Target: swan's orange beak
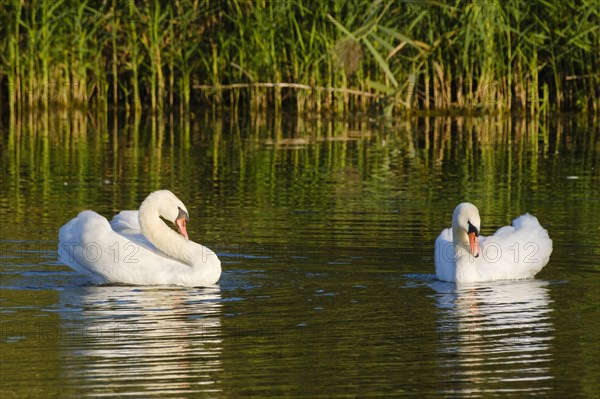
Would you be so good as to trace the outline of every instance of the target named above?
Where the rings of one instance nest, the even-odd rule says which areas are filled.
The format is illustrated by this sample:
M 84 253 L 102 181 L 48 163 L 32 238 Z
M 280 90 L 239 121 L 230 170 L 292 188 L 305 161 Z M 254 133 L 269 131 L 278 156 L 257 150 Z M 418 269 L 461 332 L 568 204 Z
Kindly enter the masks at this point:
M 175 223 L 181 235 L 185 237 L 188 241 L 189 239 L 188 234 L 186 228 L 186 224 L 187 220 L 186 217 L 181 217 L 177 218 Z
M 471 253 L 476 259 L 479 255 L 480 251 L 479 246 L 477 235 L 475 232 L 469 232 L 468 235 Z

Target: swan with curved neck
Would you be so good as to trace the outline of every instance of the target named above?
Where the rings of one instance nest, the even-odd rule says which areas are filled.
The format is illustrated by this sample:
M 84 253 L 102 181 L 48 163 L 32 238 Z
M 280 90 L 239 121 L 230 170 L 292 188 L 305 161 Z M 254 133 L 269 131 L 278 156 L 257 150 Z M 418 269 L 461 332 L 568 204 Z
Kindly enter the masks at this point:
M 472 203 L 460 203 L 455 209 L 453 215 L 452 229 L 453 237 L 453 241 L 456 253 L 460 253 L 461 257 L 466 252 L 470 253 L 473 257 L 478 258 L 480 254 L 479 242 L 478 238 L 481 223 L 478 209 Z
M 461 203 L 454 210 L 451 228 L 443 230 L 436 241 L 435 252 L 435 266 L 438 279 L 449 282 L 470 283 L 500 280 L 511 280 L 532 278 L 548 263 L 552 248 L 552 241 L 545 230 L 534 216 L 526 214 L 514 220 L 512 226 L 505 226 L 501 228 L 492 236 L 484 237 L 480 235 L 481 220 L 478 209 L 472 203 Z
M 163 190 L 153 192 L 144 200 L 140 206 L 138 216 L 140 228 L 143 235 L 158 249 L 170 256 L 191 265 L 195 259 L 189 259 L 187 253 L 184 249 L 188 246 L 189 237 L 187 233 L 186 224 L 189 219 L 189 215 L 185 206 L 174 194 L 167 190 Z M 161 217 L 173 222 L 177 227 L 181 235 L 178 234 L 166 225 Z
M 164 285 L 205 286 L 214 284 L 219 280 L 221 272 L 220 261 L 213 251 L 189 239 L 186 227 L 189 217 L 186 207 L 173 193 L 167 190 L 160 190 L 152 193 L 142 202 L 139 211 L 122 211 L 109 222 L 103 217 L 92 211 L 84 211 L 61 228 L 59 234 L 59 260 L 75 270 L 87 275 L 96 283 L 116 283 L 140 285 Z M 161 218 L 173 222 L 181 234 L 170 228 Z

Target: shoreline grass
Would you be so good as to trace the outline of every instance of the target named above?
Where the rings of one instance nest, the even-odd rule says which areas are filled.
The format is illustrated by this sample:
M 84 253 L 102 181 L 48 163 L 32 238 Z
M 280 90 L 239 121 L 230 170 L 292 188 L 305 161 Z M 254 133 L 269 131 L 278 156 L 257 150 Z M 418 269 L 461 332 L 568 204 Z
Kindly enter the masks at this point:
M 533 115 L 546 115 L 555 111 L 600 112 L 600 6 L 596 0 L 545 0 L 500 2 L 495 0 L 449 1 L 374 1 L 316 3 L 303 0 L 270 1 L 212 0 L 147 1 L 119 0 L 100 1 L 40 0 L 28 2 L 13 0 L 0 4 L 0 111 L 18 115 L 30 109 L 71 106 L 104 111 L 114 107 L 138 113 L 145 109 L 154 113 L 177 107 L 182 115 L 198 108 L 262 111 L 294 110 L 300 113 L 328 111 L 346 114 L 369 112 L 389 115 L 407 111 L 452 111 L 517 112 Z

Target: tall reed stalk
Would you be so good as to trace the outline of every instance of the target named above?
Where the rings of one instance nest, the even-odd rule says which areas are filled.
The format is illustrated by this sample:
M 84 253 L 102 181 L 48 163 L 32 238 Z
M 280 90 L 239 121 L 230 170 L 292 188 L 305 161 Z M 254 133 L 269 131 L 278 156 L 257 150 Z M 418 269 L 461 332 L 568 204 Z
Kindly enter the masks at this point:
M 268 1 L 160 0 L 84 0 L 78 3 L 67 0 L 13 0 L 0 3 L 0 86 L 2 102 L 12 115 L 29 109 L 71 106 L 105 109 L 123 104 L 137 113 L 144 108 L 159 112 L 178 105 L 182 114 L 203 105 L 216 109 L 268 111 L 291 108 L 301 112 L 331 111 L 336 113 L 417 111 L 422 110 L 459 110 L 471 112 L 521 112 L 536 115 L 545 110 L 600 110 L 600 7 L 597 0 L 517 0 L 506 2 L 495 0 L 455 0 L 451 1 L 375 0 L 316 2 L 305 0 Z

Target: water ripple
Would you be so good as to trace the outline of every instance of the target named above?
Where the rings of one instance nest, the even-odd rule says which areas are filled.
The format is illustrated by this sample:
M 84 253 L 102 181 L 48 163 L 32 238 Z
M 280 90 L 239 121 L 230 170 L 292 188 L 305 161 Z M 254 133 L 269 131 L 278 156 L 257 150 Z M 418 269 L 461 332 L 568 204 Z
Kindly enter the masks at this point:
M 78 313 L 68 312 L 61 313 L 63 330 L 62 355 L 64 363 L 71 366 L 63 369 L 66 378 L 86 394 L 106 396 L 118 396 L 125 392 L 129 395 L 148 397 L 178 393 L 205 392 L 211 388 L 209 383 L 222 368 L 221 306 L 219 288 L 208 288 L 203 290 L 118 287 L 92 287 L 61 292 L 60 308 L 79 307 L 84 310 Z
M 511 392 L 529 393 L 548 390 L 547 380 L 551 380 L 550 365 L 553 360 L 551 348 L 554 337 L 554 327 L 549 316 L 551 311 L 548 290 L 549 283 L 541 280 L 492 283 L 462 287 L 449 291 L 444 287 L 436 296 L 438 303 L 438 318 L 437 322 L 439 363 L 441 368 L 446 371 L 444 377 L 446 381 L 469 383 L 469 386 L 445 392 L 449 396 L 473 395 L 477 396 L 492 392 L 502 392 L 502 384 L 511 385 Z M 529 384 L 521 387 L 520 382 Z M 440 285 L 432 284 L 434 289 Z

